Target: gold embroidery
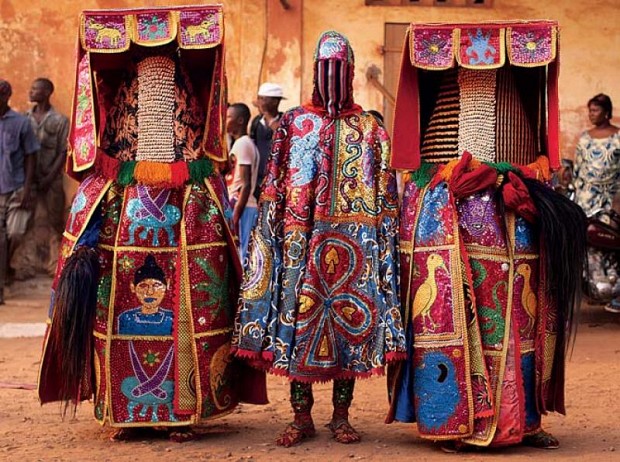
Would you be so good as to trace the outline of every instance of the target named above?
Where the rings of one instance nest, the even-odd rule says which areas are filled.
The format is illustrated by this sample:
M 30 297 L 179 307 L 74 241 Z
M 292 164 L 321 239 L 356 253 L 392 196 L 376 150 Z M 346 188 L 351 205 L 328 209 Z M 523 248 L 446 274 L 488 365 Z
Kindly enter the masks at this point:
M 345 317 L 350 321 L 352 320 L 352 318 L 353 314 L 357 311 L 355 307 L 348 306 L 348 307 L 343 308 L 342 311 Z
M 325 256 L 325 263 L 328 265 L 327 274 L 334 274 L 336 269 L 336 267 L 339 263 L 339 258 L 338 253 L 333 246 L 330 249 Z
M 517 266 L 516 272 L 524 278 L 524 286 L 521 295 L 521 302 L 528 316 L 528 324 L 520 331 L 531 333 L 532 329 L 534 328 L 537 310 L 537 298 L 531 287 L 530 277 L 531 275 L 531 268 L 529 264 L 524 263 Z
M 319 356 L 324 357 L 328 356 L 329 352 L 327 338 L 324 336 L 321 342 L 319 353 Z
M 299 308 L 299 313 L 302 314 L 308 312 L 314 305 L 314 301 L 309 297 L 305 295 L 300 295 L 299 299 L 300 303 Z
M 428 271 L 428 275 L 426 279 L 421 285 L 416 292 L 413 304 L 413 316 L 414 320 L 418 316 L 422 316 L 423 328 L 424 332 L 428 331 L 425 321 L 427 317 L 431 324 L 433 330 L 438 326 L 433 320 L 430 313 L 432 306 L 436 299 L 438 290 L 435 278 L 435 272 L 438 268 L 442 268 L 447 271 L 446 266 L 442 258 L 439 254 L 430 254 L 426 262 Z

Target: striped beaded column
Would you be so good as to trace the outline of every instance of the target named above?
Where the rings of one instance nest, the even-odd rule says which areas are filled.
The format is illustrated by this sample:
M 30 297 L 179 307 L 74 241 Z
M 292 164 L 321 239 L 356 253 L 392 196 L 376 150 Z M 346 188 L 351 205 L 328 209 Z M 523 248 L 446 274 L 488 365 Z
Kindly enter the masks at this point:
M 464 68 L 458 68 L 458 79 L 460 94 L 459 130 L 458 143 L 458 154 L 468 151 L 477 159 L 481 161 L 494 162 L 496 158 L 495 143 L 496 117 L 496 69 L 475 70 Z
M 174 146 L 174 129 L 173 131 L 175 98 L 174 89 L 175 64 L 172 59 L 164 56 L 146 57 L 137 64 L 138 90 L 138 109 L 137 114 L 139 130 L 136 160 L 141 161 L 170 162 L 175 161 Z

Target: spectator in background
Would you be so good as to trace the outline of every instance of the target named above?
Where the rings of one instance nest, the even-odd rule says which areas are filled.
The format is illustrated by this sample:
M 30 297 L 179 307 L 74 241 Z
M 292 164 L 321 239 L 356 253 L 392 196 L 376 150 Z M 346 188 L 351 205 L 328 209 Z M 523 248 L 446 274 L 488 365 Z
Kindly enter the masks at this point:
M 27 117 L 21 115 L 10 108 L 8 104 L 12 91 L 10 83 L 0 79 L 0 304 L 4 304 L 4 289 L 9 271 L 11 258 L 26 230 L 31 211 L 31 195 L 36 159 L 35 155 L 39 148 L 39 144 Z
M 265 82 L 259 87 L 256 104 L 260 113 L 252 121 L 250 132 L 250 136 L 254 141 L 259 151 L 260 159 L 258 170 L 257 185 L 253 192 L 256 199 L 258 198 L 266 171 L 267 161 L 270 155 L 272 139 L 274 131 L 278 128 L 282 114 L 279 110 L 279 105 L 281 100 L 285 99 L 282 88 L 279 84 Z
M 250 233 L 257 219 L 257 200 L 253 193 L 256 187 L 259 164 L 259 151 L 247 132 L 247 128 L 250 118 L 250 111 L 247 105 L 239 102 L 228 106 L 226 129 L 233 141 L 232 147 L 230 151 L 231 161 L 234 167 L 232 180 L 228 187 L 228 193 L 233 209 L 233 224 L 239 235 L 240 243 L 240 255 L 242 263 L 245 261 Z
M 576 149 L 573 171 L 573 185 L 575 189 L 575 201 L 584 211 L 588 217 L 598 217 L 605 221 L 609 220 L 600 215 L 615 216 L 620 210 L 614 210 L 614 200 L 620 192 L 620 128 L 611 123 L 613 108 L 611 99 L 606 94 L 599 94 L 588 100 L 588 115 L 592 127 L 581 134 Z M 598 301 L 607 301 L 612 294 L 615 298 L 605 307 L 608 312 L 620 313 L 620 261 L 616 251 L 606 251 L 589 246 L 588 251 L 588 283 L 589 295 Z
M 33 186 L 36 192 L 36 200 L 33 226 L 28 232 L 14 259 L 14 266 L 18 268 L 16 279 L 25 279 L 34 276 L 37 270 L 42 270 L 51 275 L 55 273 L 61 237 L 64 229 L 65 198 L 64 194 L 62 169 L 65 162 L 69 124 L 68 118 L 56 111 L 50 103 L 50 98 L 54 90 L 54 84 L 47 78 L 37 78 L 32 84 L 29 94 L 29 99 L 35 105 L 26 114 L 29 118 L 41 146 L 36 161 Z

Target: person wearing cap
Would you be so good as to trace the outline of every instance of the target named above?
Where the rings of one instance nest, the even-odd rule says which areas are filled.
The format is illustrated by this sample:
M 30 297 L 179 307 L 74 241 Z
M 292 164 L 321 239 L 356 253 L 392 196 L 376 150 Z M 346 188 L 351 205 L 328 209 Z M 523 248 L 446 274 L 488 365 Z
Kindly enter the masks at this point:
M 272 139 L 274 131 L 278 128 L 281 117 L 283 113 L 279 111 L 279 105 L 281 100 L 285 99 L 282 87 L 274 83 L 265 82 L 259 88 L 257 96 L 256 105 L 260 113 L 252 121 L 251 125 L 250 136 L 254 141 L 259 151 L 260 159 L 258 171 L 257 185 L 253 193 L 257 200 L 263 180 L 266 173 L 266 167 L 271 149 Z
M 0 304 L 4 304 L 4 288 L 12 256 L 26 230 L 31 212 L 31 188 L 33 180 L 35 164 L 35 155 L 39 149 L 39 143 L 33 131 L 29 119 L 11 109 L 8 103 L 12 93 L 12 88 L 8 81 L 0 79 Z

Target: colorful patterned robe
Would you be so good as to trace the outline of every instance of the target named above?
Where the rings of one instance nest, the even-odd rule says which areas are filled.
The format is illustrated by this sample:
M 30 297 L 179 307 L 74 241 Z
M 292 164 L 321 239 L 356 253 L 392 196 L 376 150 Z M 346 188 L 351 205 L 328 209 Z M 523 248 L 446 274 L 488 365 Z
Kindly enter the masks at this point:
M 84 399 L 94 397 L 94 413 L 97 420 L 115 427 L 144 426 L 169 426 L 195 424 L 231 412 L 239 402 L 240 387 L 252 383 L 249 379 L 244 384 L 237 364 L 230 359 L 230 342 L 236 302 L 235 248 L 224 214 L 228 213 L 223 183 L 216 174 L 201 184 L 190 184 L 176 190 L 135 185 L 124 187 L 98 174 L 92 174 L 80 185 L 72 207 L 61 248 L 61 258 L 57 275 L 61 274 L 66 259 L 89 234 L 98 233 L 97 250 L 101 264 L 94 331 L 93 384 L 87 384 L 81 392 Z M 166 276 L 167 288 L 158 313 L 172 316 L 172 329 L 162 330 L 163 324 L 153 317 L 142 321 L 136 316 L 128 317 L 139 304 L 131 286 L 134 273 L 144 262 L 147 255 L 153 255 Z M 42 402 L 56 400 L 56 352 L 45 350 L 39 391 Z M 134 325 L 130 333 L 120 333 L 121 325 L 131 318 Z
M 487 178 L 468 182 L 473 188 L 463 195 L 456 173 L 450 180 L 444 180 L 438 172 L 430 182 L 407 181 L 404 192 L 400 233 L 403 302 L 410 331 L 409 362 L 391 373 L 390 388 L 393 404 L 387 421 L 417 422 L 421 437 L 435 440 L 457 439 L 478 446 L 517 444 L 527 435 L 540 429 L 541 414 L 547 410 L 563 411 L 563 394 L 556 395 L 558 408 L 554 409 L 552 403 L 558 381 L 563 347 L 558 344 L 558 328 L 554 307 L 548 303 L 543 282 L 538 233 L 535 227 L 514 210 L 501 211 L 495 185 L 497 174 L 487 166 L 483 166 Z M 459 162 L 467 166 L 466 159 Z
M 62 244 L 54 291 L 63 279 L 68 258 L 78 255 L 81 246 L 95 249 L 100 264 L 95 308 L 82 299 L 81 311 L 94 311 L 92 351 L 78 385 L 71 383 L 70 399 L 64 392 L 62 351 L 54 347 L 56 337 L 66 338 L 65 326 L 52 322 L 46 338 L 39 383 L 40 402 L 93 399 L 95 419 L 114 427 L 187 426 L 230 413 L 240 400 L 260 404 L 266 403 L 265 378 L 229 356 L 241 271 L 229 218 L 233 215 L 227 202 L 225 186 L 213 163 L 226 157 L 222 141 L 225 116 L 225 80 L 223 60 L 222 7 L 209 5 L 200 7 L 83 12 L 73 124 L 70 174 L 82 180 L 72 205 Z M 96 41 L 92 25 L 104 25 L 122 37 L 126 24 L 136 24 L 139 31 L 147 19 L 161 23 L 163 30 L 180 34 L 150 43 L 148 37 L 132 37 L 149 46 L 134 46 L 123 56 L 111 54 L 104 61 L 98 53 L 124 52 L 116 49 L 97 49 L 106 46 L 114 48 L 118 41 Z M 185 44 L 190 21 L 210 22 L 210 34 Z M 52 295 L 63 301 L 61 307 L 80 304 L 58 292 Z M 216 43 L 199 43 L 210 38 Z
M 411 24 L 407 30 L 393 120 L 393 167 L 407 172 L 401 214 L 400 246 L 403 306 L 410 360 L 390 372 L 391 410 L 387 420 L 416 421 L 421 437 L 433 440 L 448 440 L 480 446 L 514 444 L 540 429 L 540 415 L 550 411 L 564 413 L 564 356 L 579 303 L 579 286 L 584 254 L 585 227 L 583 214 L 570 201 L 546 187 L 551 169 L 559 167 L 559 51 L 557 22 L 545 20 L 441 24 Z M 555 445 L 554 439 L 541 435 L 546 444 Z
M 320 109 L 311 106 L 296 108 L 285 114 L 275 136 L 265 184 L 260 200 L 258 224 L 251 237 L 248 268 L 242 286 L 242 299 L 235 331 L 234 348 L 238 356 L 253 359 L 276 374 L 285 375 L 291 379 L 310 382 L 359 377 L 381 372 L 386 361 L 404 354 L 405 346 L 400 314 L 397 250 L 398 239 L 397 192 L 394 172 L 388 167 L 390 151 L 388 135 L 372 116 L 355 107 L 340 118 L 325 117 Z

